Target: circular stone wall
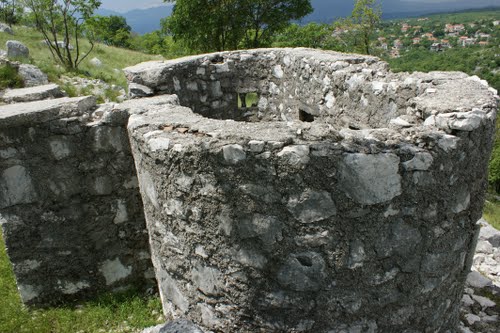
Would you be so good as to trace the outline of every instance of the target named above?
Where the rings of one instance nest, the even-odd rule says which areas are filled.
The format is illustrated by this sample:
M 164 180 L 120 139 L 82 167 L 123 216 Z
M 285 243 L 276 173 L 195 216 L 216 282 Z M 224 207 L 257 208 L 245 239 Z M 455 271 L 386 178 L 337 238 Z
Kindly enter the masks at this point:
M 300 49 L 276 49 L 224 53 L 140 65 L 126 70 L 131 81 L 161 93 L 177 92 L 181 105 L 156 105 L 130 119 L 129 130 L 145 208 L 155 268 L 165 313 L 173 317 L 187 317 L 207 329 L 219 332 L 446 332 L 455 330 L 465 277 L 471 264 L 485 192 L 487 164 L 491 150 L 497 104 L 495 93 L 481 80 L 461 73 L 393 74 L 376 58 Z M 242 105 L 227 97 L 245 91 L 258 94 L 257 106 Z

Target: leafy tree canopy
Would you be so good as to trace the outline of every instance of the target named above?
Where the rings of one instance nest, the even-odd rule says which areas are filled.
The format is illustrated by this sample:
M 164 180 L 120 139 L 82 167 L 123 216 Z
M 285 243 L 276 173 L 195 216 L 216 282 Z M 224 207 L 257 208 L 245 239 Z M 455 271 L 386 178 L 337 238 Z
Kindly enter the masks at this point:
M 129 47 L 131 28 L 127 23 L 125 18 L 121 16 L 105 16 L 95 15 L 88 19 L 85 24 L 85 29 L 94 36 L 95 40 L 104 44 L 122 47 Z
M 235 49 L 242 47 L 258 47 L 269 44 L 274 33 L 283 29 L 289 24 L 290 20 L 297 20 L 313 11 L 309 0 L 177 0 L 172 14 L 165 22 L 165 26 L 174 39 L 182 41 L 190 48 L 197 51 L 207 51 Z M 163 0 L 168 3 L 174 0 Z

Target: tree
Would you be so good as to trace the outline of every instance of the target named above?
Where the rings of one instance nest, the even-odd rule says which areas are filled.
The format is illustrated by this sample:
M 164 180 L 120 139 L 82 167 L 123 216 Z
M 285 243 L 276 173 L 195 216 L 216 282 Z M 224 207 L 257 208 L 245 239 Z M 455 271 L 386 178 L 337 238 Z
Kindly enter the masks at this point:
M 11 26 L 14 24 L 18 23 L 22 15 L 23 11 L 23 7 L 19 5 L 19 3 L 15 0 L 0 0 L 0 19 L 4 22 Z
M 241 47 L 259 47 L 269 42 L 273 34 L 287 26 L 290 20 L 299 19 L 312 11 L 310 0 L 177 0 L 171 16 L 166 20 L 165 25 L 169 34 L 177 41 L 181 41 L 191 49 L 204 52 L 237 49 Z M 174 0 L 163 0 L 168 3 Z
M 376 5 L 374 0 L 356 0 L 353 11 L 352 10 L 351 18 L 354 28 L 358 30 L 359 38 L 357 42 L 360 51 L 366 54 L 370 54 L 370 41 L 373 34 L 376 26 L 380 23 L 381 19 L 381 11 L 380 6 Z
M 82 26 L 92 15 L 95 10 L 100 6 L 101 2 L 98 0 L 23 0 L 24 5 L 30 10 L 32 19 L 36 27 L 43 35 L 46 43 L 53 57 L 69 70 L 73 70 L 77 69 L 79 64 L 90 54 L 94 47 L 93 35 L 87 35 L 90 44 L 90 48 L 86 52 L 82 52 L 80 42 L 83 33 Z
M 288 26 L 290 20 L 297 20 L 312 12 L 312 8 L 310 0 L 290 0 L 286 1 L 272 0 L 242 0 L 246 26 L 245 33 L 245 46 L 254 48 L 262 46 L 263 42 L 268 42 L 273 36 L 277 32 L 281 31 Z
M 96 15 L 86 20 L 85 25 L 85 30 L 91 34 L 92 34 L 96 41 L 109 45 L 121 47 L 128 47 L 130 44 L 131 27 L 127 23 L 125 18 L 121 16 L 104 16 Z
M 275 37 L 272 45 L 278 47 L 301 47 L 318 48 L 330 50 L 338 50 L 340 46 L 334 36 L 333 26 L 326 24 L 320 24 L 312 22 L 302 26 L 295 24 L 290 25 Z

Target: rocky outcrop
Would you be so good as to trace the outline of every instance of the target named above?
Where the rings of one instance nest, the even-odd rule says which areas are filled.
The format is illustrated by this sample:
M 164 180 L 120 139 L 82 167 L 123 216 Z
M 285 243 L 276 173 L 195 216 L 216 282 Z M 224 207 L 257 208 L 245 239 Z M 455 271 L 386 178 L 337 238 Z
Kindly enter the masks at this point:
M 6 42 L 7 54 L 8 58 L 28 58 L 29 56 L 29 49 L 22 43 L 18 41 L 14 40 L 10 40 Z
M 0 32 L 3 32 L 8 34 L 13 35 L 14 33 L 11 27 L 10 28 L 7 24 L 3 23 L 0 23 Z
M 24 87 L 32 87 L 49 84 L 48 76 L 37 67 L 33 65 L 27 64 L 19 64 L 18 70 L 18 74 L 19 74 L 23 81 Z

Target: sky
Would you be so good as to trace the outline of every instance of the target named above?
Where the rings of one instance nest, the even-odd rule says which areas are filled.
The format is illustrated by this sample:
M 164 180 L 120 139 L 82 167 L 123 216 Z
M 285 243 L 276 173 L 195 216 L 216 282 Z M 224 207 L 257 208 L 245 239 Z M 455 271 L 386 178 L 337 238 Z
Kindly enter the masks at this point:
M 101 0 L 102 3 L 101 8 L 109 9 L 118 12 L 123 13 L 135 9 L 141 9 L 153 7 L 165 4 L 163 0 Z
M 164 5 L 166 3 L 162 0 L 101 0 L 102 3 L 101 8 L 109 9 L 120 13 L 124 13 L 131 10 L 136 9 L 142 9 Z M 456 0 L 398 0 L 402 2 L 413 3 L 424 3 L 428 4 L 430 3 L 441 4 L 446 3 L 459 2 Z M 347 1 L 345 0 L 323 0 L 326 2 L 332 2 L 332 4 L 338 1 Z M 492 2 L 493 4 L 497 2 L 500 4 L 500 0 L 493 0 Z

